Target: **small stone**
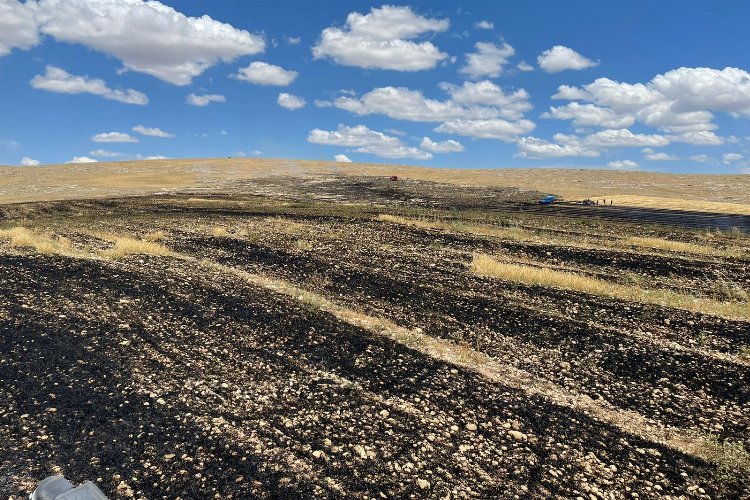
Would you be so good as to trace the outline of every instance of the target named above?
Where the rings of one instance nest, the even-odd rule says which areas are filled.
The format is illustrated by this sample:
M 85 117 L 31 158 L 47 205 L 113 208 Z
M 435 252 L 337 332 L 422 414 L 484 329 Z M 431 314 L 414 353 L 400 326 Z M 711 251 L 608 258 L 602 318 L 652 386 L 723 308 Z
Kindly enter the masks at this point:
M 528 440 L 527 439 L 527 435 L 519 431 L 513 430 L 509 430 L 508 433 L 515 441 L 519 441 L 519 442 Z
M 324 455 L 323 451 L 319 450 L 316 450 L 312 452 L 312 456 L 317 459 L 320 459 Z
M 380 415 L 384 418 L 388 418 L 389 416 L 389 411 L 384 409 L 380 411 Z
M 166 460 L 170 460 L 174 459 L 176 455 L 173 453 L 168 453 L 170 454 L 165 454 L 164 457 Z
M 430 488 L 430 482 L 426 480 L 419 478 L 416 482 L 420 489 L 421 489 L 425 490 Z
M 477 430 L 477 425 L 473 423 L 467 423 L 465 427 L 467 430 L 472 431 L 472 432 Z

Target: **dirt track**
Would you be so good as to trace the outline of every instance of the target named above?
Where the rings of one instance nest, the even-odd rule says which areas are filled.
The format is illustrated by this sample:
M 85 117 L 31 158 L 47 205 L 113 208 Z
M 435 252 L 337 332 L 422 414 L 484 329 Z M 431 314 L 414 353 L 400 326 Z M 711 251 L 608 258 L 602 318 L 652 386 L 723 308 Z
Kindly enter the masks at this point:
M 428 205 L 430 193 L 402 198 L 381 191 L 381 205 L 299 201 L 289 192 L 282 201 L 260 197 L 198 200 L 170 197 L 5 206 L 3 226 L 21 225 L 69 237 L 77 247 L 107 248 L 103 234 L 165 233 L 163 243 L 179 257 L 136 255 L 117 260 L 44 255 L 0 244 L 0 443 L 0 492 L 21 497 L 42 477 L 59 471 L 76 481 L 94 479 L 111 498 L 230 498 L 234 497 L 479 498 L 625 498 L 740 498 L 750 494 L 749 472 L 707 459 L 699 447 L 706 438 L 750 448 L 750 363 L 741 357 L 750 344 L 749 323 L 651 305 L 629 303 L 558 289 L 534 287 L 474 276 L 468 269 L 473 251 L 581 269 L 615 280 L 634 272 L 659 285 L 706 295 L 712 290 L 700 274 L 731 269 L 722 279 L 739 289 L 749 289 L 750 265 L 741 259 L 563 247 L 412 227 L 376 220 L 382 210 L 475 217 L 487 192 L 469 196 L 460 207 Z M 398 327 L 420 332 L 528 375 L 540 391 L 426 354 L 420 348 L 335 316 L 309 300 L 243 279 L 241 272 L 316 293 L 368 318 L 385 318 Z M 553 225 L 559 230 L 588 230 L 587 221 L 521 211 L 512 217 L 526 225 Z M 615 226 L 623 234 L 657 234 L 665 229 L 641 223 Z M 700 235 L 671 228 L 669 233 L 690 240 Z M 742 235 L 726 234 L 726 242 L 748 245 Z M 487 211 L 486 221 L 500 223 L 506 215 Z M 514 192 L 515 200 L 535 195 Z

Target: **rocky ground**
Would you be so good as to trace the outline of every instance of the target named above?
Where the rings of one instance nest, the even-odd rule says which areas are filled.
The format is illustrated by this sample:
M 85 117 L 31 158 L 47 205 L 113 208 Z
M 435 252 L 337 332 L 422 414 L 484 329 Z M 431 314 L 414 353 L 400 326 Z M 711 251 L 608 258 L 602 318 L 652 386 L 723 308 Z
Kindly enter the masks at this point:
M 532 202 L 537 193 L 495 190 L 447 193 L 440 185 L 404 189 L 377 178 L 353 185 L 332 184 L 312 200 L 301 199 L 302 187 L 283 182 L 258 184 L 256 196 L 204 197 L 189 195 L 2 206 L 0 229 L 21 226 L 70 239 L 76 254 L 45 253 L 0 241 L 0 497 L 23 498 L 43 476 L 61 472 L 76 483 L 90 478 L 111 498 L 606 498 L 746 498 L 750 493 L 750 328 L 749 322 L 476 276 L 469 270 L 473 253 L 480 252 L 556 268 L 573 269 L 619 283 L 638 275 L 642 285 L 711 297 L 717 282 L 741 293 L 750 291 L 750 259 L 566 245 L 409 226 L 378 219 L 381 213 L 543 229 L 549 234 L 649 235 L 690 242 L 707 241 L 705 232 L 623 222 L 607 223 L 496 209 L 497 205 Z M 172 256 L 131 255 L 115 260 L 101 254 L 117 236 L 149 237 L 173 251 Z M 750 239 L 739 232 L 709 235 L 716 248 L 748 249 Z M 402 330 L 434 340 L 450 352 L 465 356 L 458 361 L 396 335 Z

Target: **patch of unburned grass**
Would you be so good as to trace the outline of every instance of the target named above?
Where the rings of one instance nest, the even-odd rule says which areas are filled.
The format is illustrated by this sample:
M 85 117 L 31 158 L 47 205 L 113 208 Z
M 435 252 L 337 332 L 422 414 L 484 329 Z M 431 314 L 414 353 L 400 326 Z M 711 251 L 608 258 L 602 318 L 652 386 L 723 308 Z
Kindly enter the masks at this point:
M 217 226 L 211 229 L 211 235 L 215 237 L 226 237 L 230 236 L 230 234 L 226 227 L 222 226 Z
M 614 283 L 571 272 L 561 271 L 540 267 L 499 261 L 488 255 L 478 254 L 474 256 L 471 268 L 474 274 L 532 285 L 555 287 L 626 301 L 653 304 L 733 319 L 750 321 L 750 302 L 723 302 L 707 298 L 700 298 L 668 290 L 648 290 L 638 286 Z
M 630 246 L 668 251 L 673 252 L 700 255 L 731 257 L 741 257 L 747 253 L 739 249 L 727 248 L 723 249 L 701 244 L 668 240 L 659 238 L 636 237 L 632 236 L 618 242 L 625 246 Z
M 114 245 L 110 248 L 100 253 L 105 258 L 116 260 L 121 259 L 129 255 L 138 254 L 143 254 L 163 256 L 171 256 L 176 255 L 169 248 L 162 244 L 155 242 L 127 237 L 116 237 L 113 241 Z
M 723 441 L 718 440 L 715 436 L 708 436 L 697 450 L 701 455 L 716 464 L 718 479 L 722 481 L 745 480 L 750 480 L 750 454 L 741 442 Z
M 157 232 L 152 232 L 145 235 L 143 239 L 146 241 L 153 242 L 158 242 L 163 241 L 165 237 L 165 233 L 162 231 L 155 231 Z
M 71 242 L 68 238 L 48 235 L 33 231 L 24 227 L 19 226 L 8 229 L 0 229 L 0 238 L 7 240 L 12 247 L 31 249 L 38 253 L 45 254 L 70 255 L 74 253 Z

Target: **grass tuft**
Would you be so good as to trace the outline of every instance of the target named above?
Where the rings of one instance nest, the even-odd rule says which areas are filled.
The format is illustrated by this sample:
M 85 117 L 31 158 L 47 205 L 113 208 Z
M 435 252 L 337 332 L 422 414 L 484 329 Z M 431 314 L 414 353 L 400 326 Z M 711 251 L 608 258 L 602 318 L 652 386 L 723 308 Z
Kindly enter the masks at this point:
M 117 260 L 133 254 L 143 254 L 165 256 L 171 256 L 176 255 L 169 248 L 159 243 L 127 237 L 117 237 L 114 241 L 113 247 L 102 252 L 102 256 L 110 259 Z
M 8 240 L 11 247 L 32 249 L 38 253 L 45 254 L 69 255 L 73 253 L 71 241 L 67 238 L 63 237 L 53 237 L 35 232 L 23 227 L 20 226 L 9 229 L 0 229 L 0 238 Z
M 478 275 L 498 278 L 510 281 L 533 285 L 556 287 L 626 301 L 653 304 L 733 319 L 750 320 L 750 302 L 723 302 L 706 298 L 700 298 L 668 290 L 648 290 L 638 286 L 614 283 L 575 273 L 533 266 L 499 261 L 487 255 L 477 253 L 474 257 L 471 267 L 473 272 Z
M 152 232 L 146 235 L 142 238 L 146 241 L 153 242 L 158 242 L 163 241 L 165 237 L 165 233 L 162 231 L 155 231 L 157 232 Z

